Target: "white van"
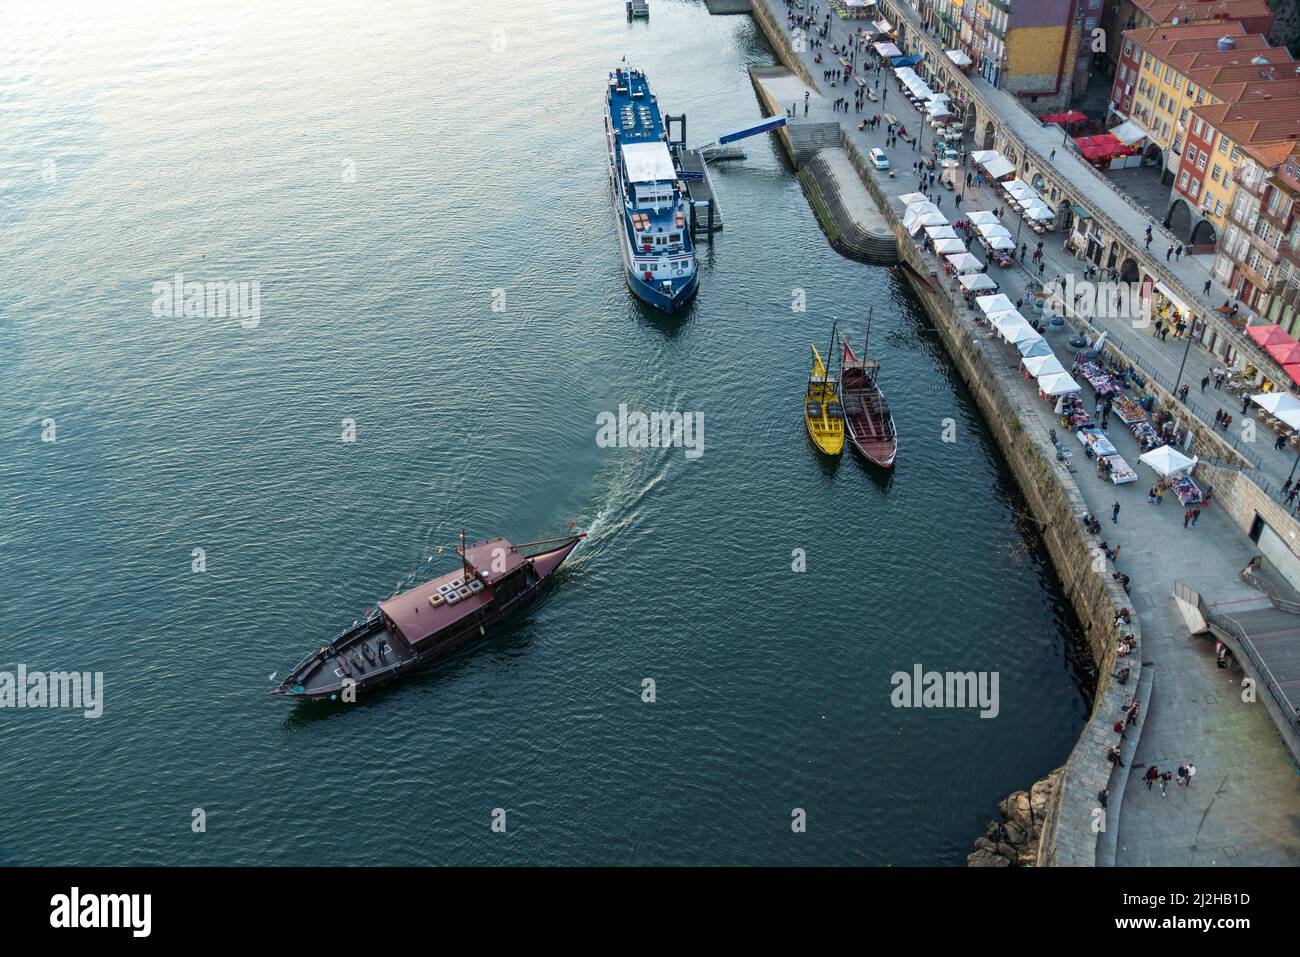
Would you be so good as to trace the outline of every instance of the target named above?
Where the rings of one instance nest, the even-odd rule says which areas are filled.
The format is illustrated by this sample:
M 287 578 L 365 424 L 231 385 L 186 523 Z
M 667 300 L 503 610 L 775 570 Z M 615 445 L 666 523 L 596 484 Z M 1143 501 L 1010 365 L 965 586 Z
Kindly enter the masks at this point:
M 875 169 L 880 170 L 886 170 L 890 168 L 889 160 L 885 152 L 879 148 L 872 148 L 869 152 L 869 157 Z

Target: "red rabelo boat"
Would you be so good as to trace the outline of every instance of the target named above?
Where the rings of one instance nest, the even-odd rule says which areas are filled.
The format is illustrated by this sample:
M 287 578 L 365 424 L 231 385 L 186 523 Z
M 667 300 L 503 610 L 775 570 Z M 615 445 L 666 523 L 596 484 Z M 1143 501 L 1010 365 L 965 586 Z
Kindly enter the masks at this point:
M 846 340 L 843 340 L 843 359 L 841 377 L 841 393 L 846 429 L 854 447 L 873 464 L 883 468 L 890 468 L 894 463 L 897 450 L 897 433 L 892 414 L 878 383 L 879 363 L 869 358 L 868 350 L 871 320 L 869 315 L 867 337 L 864 343 L 863 358 L 859 359 Z
M 463 533 L 457 551 L 462 557 L 461 568 L 389 598 L 325 646 L 299 663 L 271 694 L 288 698 L 335 699 L 382 685 L 443 658 L 461 646 L 485 636 L 491 627 L 528 606 L 538 597 L 546 581 L 568 557 L 586 533 L 516 545 L 500 537 L 465 547 Z

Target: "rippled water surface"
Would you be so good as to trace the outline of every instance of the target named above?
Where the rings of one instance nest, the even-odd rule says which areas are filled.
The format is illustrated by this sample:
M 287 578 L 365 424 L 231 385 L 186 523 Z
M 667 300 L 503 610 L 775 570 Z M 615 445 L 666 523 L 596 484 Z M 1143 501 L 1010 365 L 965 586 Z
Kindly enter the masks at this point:
M 622 56 L 645 68 L 666 111 L 687 113 L 690 142 L 703 143 L 762 116 L 745 69 L 773 57 L 750 17 L 710 17 L 698 2 L 656 0 L 651 22 L 628 24 L 616 0 L 495 4 L 209 1 L 19 4 L 0 17 L 0 668 L 102 670 L 108 690 L 102 719 L 55 711 L 0 711 L 0 863 L 958 863 L 999 799 L 1062 762 L 1086 713 L 1074 622 L 997 451 L 923 315 L 892 272 L 851 263 L 830 251 L 797 184 L 767 137 L 747 141 L 748 158 L 714 173 L 727 228 L 702 254 L 701 293 L 684 315 L 668 318 L 645 310 L 622 285 L 601 143 L 602 79 Z M 592 532 L 533 614 L 437 669 L 349 708 L 293 707 L 269 697 L 270 680 L 408 578 L 453 567 L 442 554 L 460 530 L 528 541 L 578 528 Z M 874 304 L 873 344 L 903 439 L 896 474 L 882 477 L 849 455 L 829 466 L 813 454 L 799 416 L 811 340 L 825 344 L 834 315 L 860 340 Z M 1001 714 L 891 708 L 889 676 L 912 667 L 1000 672 Z M 702 412 L 705 455 L 596 447 L 596 415 L 620 406 Z M 260 282 L 261 320 L 154 317 L 152 285 L 176 276 Z M 493 808 L 507 809 L 507 834 L 489 830 Z M 808 833 L 791 833 L 794 807 L 807 809 Z M 191 810 L 202 807 L 208 832 L 191 832 Z M 791 312 L 793 289 L 806 291 L 808 312 Z M 642 679 L 656 681 L 657 702 L 641 701 Z M 806 550 L 807 573 L 791 572 L 794 550 Z

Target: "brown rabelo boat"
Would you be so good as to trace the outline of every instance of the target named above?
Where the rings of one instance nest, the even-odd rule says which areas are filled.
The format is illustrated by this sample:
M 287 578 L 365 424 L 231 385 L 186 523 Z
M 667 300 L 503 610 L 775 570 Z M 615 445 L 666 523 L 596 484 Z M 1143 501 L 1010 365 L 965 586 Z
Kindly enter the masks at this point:
M 870 314 L 862 359 L 857 358 L 847 340 L 843 339 L 843 358 L 841 376 L 841 395 L 847 432 L 854 447 L 873 464 L 883 468 L 890 468 L 894 463 L 897 450 L 897 434 L 893 417 L 878 381 L 879 363 L 869 358 L 868 352 L 871 318 Z
M 485 636 L 491 627 L 535 601 L 545 583 L 586 535 L 582 534 L 516 545 L 500 537 L 465 547 L 463 534 L 456 550 L 462 559 L 461 568 L 381 602 L 379 607 L 297 665 L 271 693 L 284 698 L 333 699 L 348 691 L 370 690 L 440 660 L 466 644 Z

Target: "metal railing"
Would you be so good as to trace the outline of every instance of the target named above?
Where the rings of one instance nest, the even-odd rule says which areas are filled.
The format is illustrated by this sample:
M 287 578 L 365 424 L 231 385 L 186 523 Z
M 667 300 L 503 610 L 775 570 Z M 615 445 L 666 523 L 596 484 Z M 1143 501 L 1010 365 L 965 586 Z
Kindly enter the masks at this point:
M 1231 616 L 1210 612 L 1207 618 L 1208 623 L 1221 628 L 1233 635 L 1240 647 L 1256 670 L 1273 700 L 1278 706 L 1284 717 L 1293 729 L 1300 730 L 1300 717 L 1294 705 L 1289 702 L 1271 671 L 1263 661 L 1240 622 Z

